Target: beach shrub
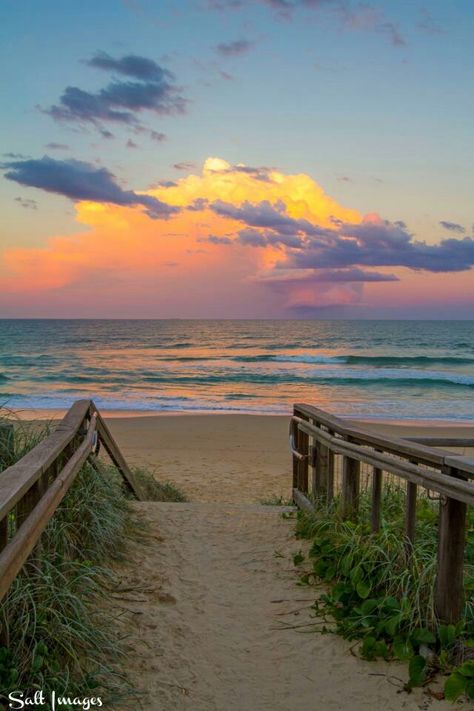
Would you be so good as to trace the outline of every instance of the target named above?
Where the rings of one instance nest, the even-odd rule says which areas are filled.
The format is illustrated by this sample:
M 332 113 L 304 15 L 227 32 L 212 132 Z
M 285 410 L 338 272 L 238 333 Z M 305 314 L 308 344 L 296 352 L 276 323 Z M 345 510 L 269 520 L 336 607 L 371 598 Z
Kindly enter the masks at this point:
M 378 658 L 406 660 L 409 666 L 409 678 L 407 689 L 423 684 L 439 672 L 451 673 L 446 683 L 445 694 L 447 699 L 453 700 L 461 694 L 474 698 L 474 616 L 473 586 L 474 558 L 474 514 L 469 512 L 465 575 L 466 601 L 462 622 L 457 625 L 442 625 L 436 618 L 434 600 L 437 545 L 437 503 L 423 497 L 417 503 L 417 526 L 415 540 L 407 556 L 408 542 L 404 534 L 405 495 L 400 489 L 386 487 L 382 506 L 383 518 L 379 533 L 372 533 L 370 526 L 370 492 L 362 493 L 360 503 L 360 513 L 357 522 L 341 520 L 339 502 L 337 497 L 329 508 L 321 508 L 315 513 L 297 512 L 296 536 L 309 540 L 311 544 L 307 556 L 297 553 L 293 561 L 302 568 L 300 583 L 307 585 L 325 583 L 325 589 L 315 601 L 314 608 L 317 614 L 333 621 L 327 628 L 351 640 L 360 640 L 359 652 L 368 661 Z

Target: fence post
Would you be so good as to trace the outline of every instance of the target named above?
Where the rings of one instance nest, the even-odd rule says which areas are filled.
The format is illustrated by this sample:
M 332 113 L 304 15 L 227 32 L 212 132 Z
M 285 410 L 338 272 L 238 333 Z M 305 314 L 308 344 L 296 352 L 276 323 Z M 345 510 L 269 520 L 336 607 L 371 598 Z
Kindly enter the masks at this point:
M 438 546 L 437 571 L 435 594 L 435 607 L 438 618 L 444 622 L 449 624 L 458 622 L 462 614 L 464 603 L 464 565 L 465 531 L 467 504 L 448 497 L 442 497 L 440 503 Z M 451 470 L 452 475 L 456 476 L 455 470 Z
M 407 558 L 409 558 L 411 554 L 415 537 L 416 521 L 417 484 L 407 481 L 406 509 L 405 524 L 406 550 Z M 411 462 L 416 464 L 418 462 Z
M 294 445 L 297 451 L 303 456 L 300 460 L 295 456 L 293 456 L 293 488 L 296 488 L 303 493 L 308 493 L 309 445 L 309 436 L 305 433 L 300 431 L 296 425 L 294 432 Z M 294 416 L 307 420 L 308 418 L 305 416 L 295 408 L 294 411 Z
M 372 494 L 371 517 L 371 529 L 373 533 L 379 533 L 381 522 L 381 510 L 382 488 L 382 482 L 383 474 L 381 469 L 374 467 L 373 472 Z
M 314 443 L 312 463 L 313 469 L 312 489 L 314 497 L 319 500 L 326 498 L 328 493 L 329 461 L 329 450 L 327 446 L 315 439 Z
M 360 462 L 344 454 L 343 459 L 342 484 L 342 514 L 344 519 L 348 518 L 356 520 L 358 513 L 360 486 Z
M 334 495 L 334 475 L 335 459 L 335 455 L 329 445 L 327 448 L 327 490 L 326 488 L 327 503 L 329 504 L 333 501 Z M 328 429 L 328 433 L 334 437 L 334 432 Z

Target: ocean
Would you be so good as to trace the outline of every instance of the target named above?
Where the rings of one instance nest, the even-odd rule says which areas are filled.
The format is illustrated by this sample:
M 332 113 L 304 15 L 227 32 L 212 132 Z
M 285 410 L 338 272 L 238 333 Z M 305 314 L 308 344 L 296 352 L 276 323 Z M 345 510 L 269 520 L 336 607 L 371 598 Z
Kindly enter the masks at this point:
M 13 409 L 63 409 L 79 398 L 93 398 L 102 409 L 168 412 L 237 412 L 279 414 L 289 413 L 294 402 L 307 402 L 343 416 L 400 419 L 474 420 L 474 321 L 449 321 L 171 320 L 0 320 L 0 404 Z

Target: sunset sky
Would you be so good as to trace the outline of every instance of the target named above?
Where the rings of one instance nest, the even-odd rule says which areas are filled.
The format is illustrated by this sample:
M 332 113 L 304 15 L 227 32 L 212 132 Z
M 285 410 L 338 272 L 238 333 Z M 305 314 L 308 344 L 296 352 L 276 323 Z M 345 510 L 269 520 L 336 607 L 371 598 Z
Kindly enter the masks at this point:
M 333 0 L 116 0 L 3 0 L 0 6 L 0 142 L 2 225 L 0 240 L 0 317 L 275 318 L 472 318 L 474 302 L 473 174 L 474 58 L 474 5 L 471 0 L 408 2 Z

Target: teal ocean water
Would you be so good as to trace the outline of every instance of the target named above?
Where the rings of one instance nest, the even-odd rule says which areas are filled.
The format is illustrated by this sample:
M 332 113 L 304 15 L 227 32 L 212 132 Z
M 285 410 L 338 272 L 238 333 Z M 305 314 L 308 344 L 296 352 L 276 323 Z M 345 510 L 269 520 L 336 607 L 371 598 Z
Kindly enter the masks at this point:
M 341 415 L 377 418 L 474 420 L 474 321 L 319 321 L 133 320 L 0 320 L 0 403 L 14 409 L 51 409 L 67 407 L 77 398 L 91 397 L 101 408 L 152 411 L 289 413 L 294 402 L 309 402 Z

